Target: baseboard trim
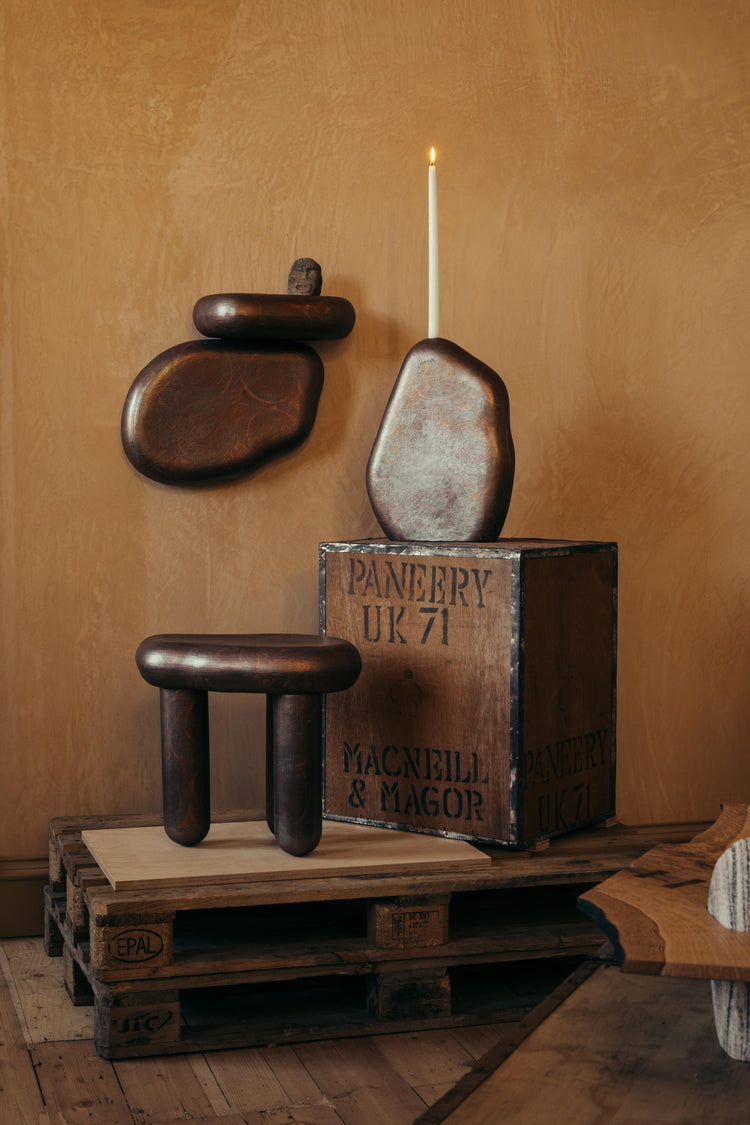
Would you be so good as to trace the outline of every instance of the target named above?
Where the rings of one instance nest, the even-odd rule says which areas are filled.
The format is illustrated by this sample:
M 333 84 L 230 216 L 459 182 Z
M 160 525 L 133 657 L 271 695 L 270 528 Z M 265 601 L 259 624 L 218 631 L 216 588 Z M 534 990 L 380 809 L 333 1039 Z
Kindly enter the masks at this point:
M 0 861 L 0 938 L 40 936 L 43 932 L 43 888 L 49 880 L 49 869 L 48 860 L 35 858 Z

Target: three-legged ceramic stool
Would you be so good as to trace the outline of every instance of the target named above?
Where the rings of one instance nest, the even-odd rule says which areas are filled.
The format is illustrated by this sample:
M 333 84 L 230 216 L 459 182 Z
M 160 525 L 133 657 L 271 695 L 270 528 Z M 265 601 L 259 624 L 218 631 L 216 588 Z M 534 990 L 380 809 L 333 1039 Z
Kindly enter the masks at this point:
M 356 681 L 362 664 L 356 648 L 345 640 L 314 635 L 274 634 L 238 635 L 167 634 L 149 637 L 140 644 L 135 659 L 144 680 L 160 689 L 164 829 L 172 840 L 189 847 L 205 838 L 211 823 L 210 798 L 208 692 L 264 693 L 267 697 L 266 748 L 266 819 L 281 849 L 293 855 L 306 855 L 318 845 L 322 829 L 322 695 L 346 689 Z

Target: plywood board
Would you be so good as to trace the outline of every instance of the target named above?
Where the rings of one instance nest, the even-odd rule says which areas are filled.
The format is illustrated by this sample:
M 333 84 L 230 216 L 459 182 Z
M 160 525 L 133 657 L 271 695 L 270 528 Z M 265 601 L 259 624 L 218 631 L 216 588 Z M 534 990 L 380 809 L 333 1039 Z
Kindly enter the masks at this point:
M 248 882 L 347 875 L 360 875 L 489 869 L 490 858 L 474 846 L 463 841 L 419 835 L 340 822 L 325 821 L 321 843 L 311 855 L 297 858 L 280 850 L 264 821 L 213 824 L 204 842 L 188 849 L 171 841 L 160 826 L 87 830 L 82 833 L 82 840 L 115 890 L 201 884 Z

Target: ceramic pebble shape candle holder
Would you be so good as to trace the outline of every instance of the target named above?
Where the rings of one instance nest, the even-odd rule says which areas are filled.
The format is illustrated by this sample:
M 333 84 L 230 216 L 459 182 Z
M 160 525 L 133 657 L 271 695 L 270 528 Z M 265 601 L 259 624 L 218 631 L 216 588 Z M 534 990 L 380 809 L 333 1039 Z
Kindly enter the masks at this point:
M 375 514 L 388 539 L 404 541 L 484 542 L 497 540 L 508 512 L 514 479 L 515 459 L 509 419 L 509 398 L 504 382 L 495 371 L 449 340 L 437 338 L 423 340 L 412 348 L 404 360 L 385 411 L 367 466 L 367 490 Z

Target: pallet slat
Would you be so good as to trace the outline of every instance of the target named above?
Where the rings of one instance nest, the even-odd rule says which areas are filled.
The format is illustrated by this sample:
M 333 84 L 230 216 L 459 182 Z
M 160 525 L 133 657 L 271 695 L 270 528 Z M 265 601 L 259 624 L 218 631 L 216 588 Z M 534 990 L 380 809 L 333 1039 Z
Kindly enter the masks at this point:
M 526 963 L 553 965 L 549 987 L 602 942 L 600 932 L 574 908 L 579 892 L 626 865 L 650 847 L 654 841 L 622 827 L 576 834 L 541 852 L 488 851 L 491 860 L 481 872 L 450 872 L 420 876 L 339 876 L 321 879 L 113 891 L 79 841 L 82 829 L 107 827 L 109 818 L 57 818 L 50 826 L 51 847 L 58 847 L 66 879 L 50 883 L 45 892 L 45 951 L 64 954 L 66 988 L 74 1003 L 94 1003 L 97 1048 L 104 1057 L 121 1058 L 229 1047 L 457 1026 L 516 1017 L 542 998 L 538 984 L 523 974 Z

